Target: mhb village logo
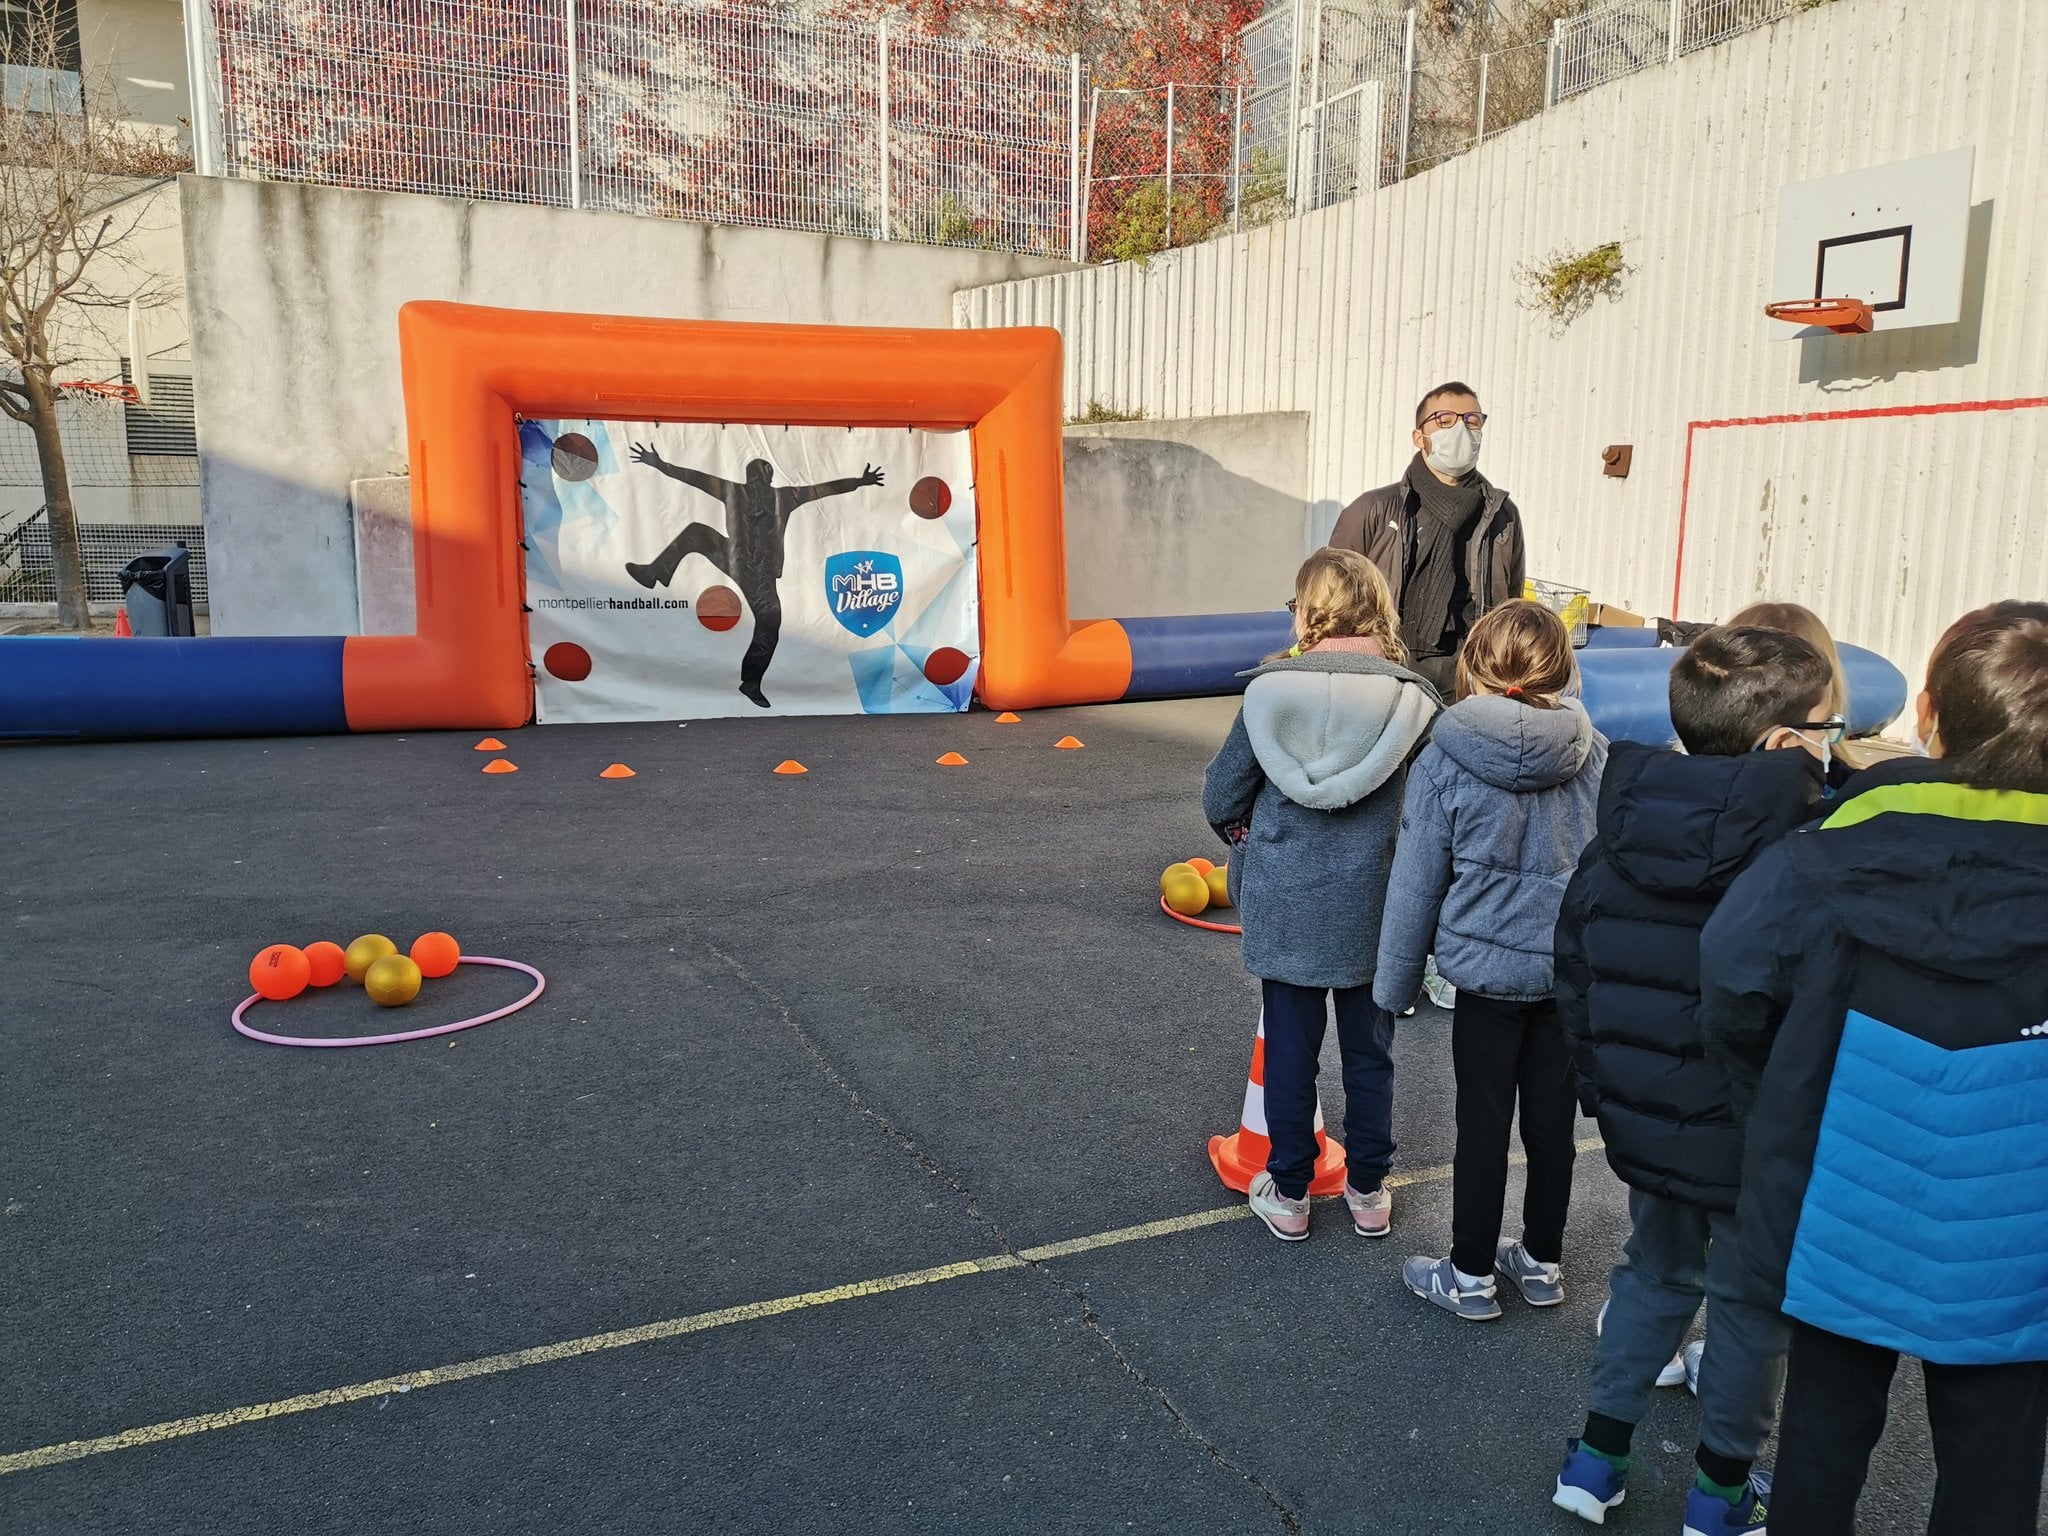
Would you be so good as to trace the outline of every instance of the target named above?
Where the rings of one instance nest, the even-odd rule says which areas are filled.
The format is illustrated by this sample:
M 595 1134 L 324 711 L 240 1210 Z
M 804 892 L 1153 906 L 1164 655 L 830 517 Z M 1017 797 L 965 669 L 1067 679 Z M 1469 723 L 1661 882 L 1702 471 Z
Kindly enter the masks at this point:
M 896 555 L 878 551 L 850 551 L 829 556 L 824 567 L 827 598 L 836 619 L 855 635 L 866 638 L 886 627 L 903 598 L 903 573 L 900 559 Z

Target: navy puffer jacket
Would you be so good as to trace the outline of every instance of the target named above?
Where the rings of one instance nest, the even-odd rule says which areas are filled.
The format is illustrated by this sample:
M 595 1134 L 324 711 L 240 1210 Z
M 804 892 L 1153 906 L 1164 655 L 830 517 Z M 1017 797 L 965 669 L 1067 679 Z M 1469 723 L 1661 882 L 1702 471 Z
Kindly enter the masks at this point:
M 1762 851 L 1807 819 L 1820 796 L 1820 766 L 1801 750 L 1758 752 L 1738 757 L 1697 757 L 1629 742 L 1612 746 L 1602 783 L 1597 831 L 1565 893 L 1556 933 L 1556 998 L 1589 1110 L 1598 1118 L 1610 1165 L 1625 1182 L 1648 1193 L 1732 1213 L 1741 1181 L 1742 1142 L 1726 1074 L 1705 1055 L 1700 1019 L 1700 934 L 1727 889 Z

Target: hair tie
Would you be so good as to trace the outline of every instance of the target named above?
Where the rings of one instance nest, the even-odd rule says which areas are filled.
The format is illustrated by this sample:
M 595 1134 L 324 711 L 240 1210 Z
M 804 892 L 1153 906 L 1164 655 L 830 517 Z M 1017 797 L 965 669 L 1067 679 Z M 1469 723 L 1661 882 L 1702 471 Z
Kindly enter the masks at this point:
M 1511 698 L 1518 698 L 1522 697 L 1524 691 L 1520 685 L 1512 685 L 1504 690 L 1504 697 Z

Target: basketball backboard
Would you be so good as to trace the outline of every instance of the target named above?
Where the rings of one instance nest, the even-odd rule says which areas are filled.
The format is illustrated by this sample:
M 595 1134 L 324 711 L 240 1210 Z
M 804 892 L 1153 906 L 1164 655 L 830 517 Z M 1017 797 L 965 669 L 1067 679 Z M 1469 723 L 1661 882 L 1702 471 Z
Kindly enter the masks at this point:
M 1870 306 L 1873 331 L 1951 324 L 1960 320 L 1974 150 L 1965 148 L 1787 185 L 1780 191 L 1778 235 L 1770 301 L 1853 298 Z M 1788 326 L 1779 328 L 1782 340 L 1830 335 L 1826 329 Z

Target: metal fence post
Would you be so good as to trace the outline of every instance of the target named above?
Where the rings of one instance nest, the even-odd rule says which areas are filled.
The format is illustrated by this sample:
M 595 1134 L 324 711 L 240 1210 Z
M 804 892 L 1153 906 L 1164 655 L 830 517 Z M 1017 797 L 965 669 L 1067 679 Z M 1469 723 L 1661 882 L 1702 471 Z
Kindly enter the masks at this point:
M 1083 209 L 1083 174 L 1081 160 L 1080 100 L 1082 87 L 1082 60 L 1079 53 L 1073 53 L 1070 59 L 1069 219 L 1070 223 L 1069 255 L 1072 262 L 1081 263 L 1085 258 L 1085 219 Z
M 1564 19 L 1560 17 L 1554 20 L 1550 42 L 1546 58 L 1546 75 L 1543 103 L 1545 111 L 1555 105 L 1558 97 L 1562 34 Z
M 1405 179 L 1408 173 L 1411 121 L 1417 61 L 1415 34 L 1416 11 L 1411 6 L 1406 14 L 1400 131 L 1398 136 L 1399 158 L 1395 180 Z
M 1303 142 L 1298 168 L 1299 186 L 1295 210 L 1298 215 L 1320 206 L 1320 163 L 1326 104 L 1322 100 L 1322 26 L 1323 8 L 1321 0 L 1314 0 L 1315 10 L 1310 46 L 1310 77 L 1303 123 L 1296 131 Z
M 1170 81 L 1167 87 L 1166 106 L 1165 179 L 1165 215 L 1164 238 L 1166 247 L 1171 249 L 1173 224 L 1174 136 L 1176 101 L 1174 84 Z
M 582 164 L 579 105 L 579 58 L 577 44 L 577 0 L 564 0 L 565 8 L 567 120 L 570 208 L 582 208 L 581 170 Z
M 1241 229 L 1243 109 L 1244 88 L 1241 83 L 1236 87 L 1233 120 L 1231 174 L 1231 195 L 1232 201 L 1231 226 L 1233 234 Z
M 1098 86 L 1091 89 L 1091 95 L 1082 198 L 1082 260 L 1087 261 L 1089 252 L 1089 226 L 1092 214 L 1092 183 L 1100 102 L 1102 91 Z
M 218 66 L 218 38 L 211 24 L 210 8 L 206 0 L 183 0 L 183 26 L 189 84 L 191 134 L 195 173 L 202 175 L 224 175 L 221 157 L 221 124 L 216 83 Z
M 1682 0 L 1669 0 L 1667 52 L 1667 62 L 1675 62 L 1681 54 L 1681 39 L 1683 23 Z
M 1301 158 L 1299 151 L 1304 130 L 1302 99 L 1302 11 L 1305 0 L 1293 0 L 1289 24 L 1289 50 L 1290 68 L 1285 143 L 1286 162 L 1284 168 L 1286 191 L 1291 213 L 1301 212 L 1300 164 Z
M 886 241 L 892 238 L 892 208 L 890 118 L 890 87 L 888 21 L 885 17 L 877 22 L 877 83 L 879 202 L 876 238 Z
M 1482 53 L 1479 59 L 1479 74 L 1475 130 L 1475 144 L 1484 143 L 1488 94 L 1490 54 Z

